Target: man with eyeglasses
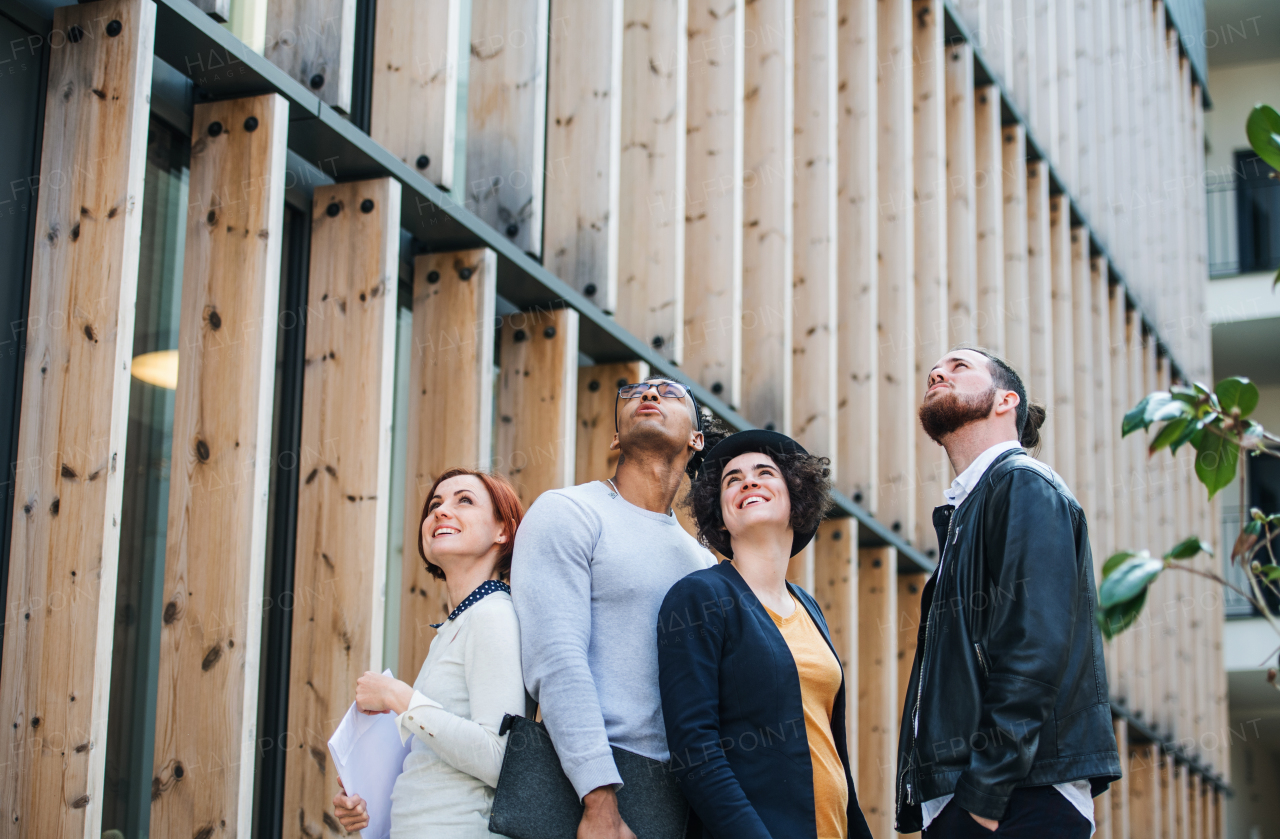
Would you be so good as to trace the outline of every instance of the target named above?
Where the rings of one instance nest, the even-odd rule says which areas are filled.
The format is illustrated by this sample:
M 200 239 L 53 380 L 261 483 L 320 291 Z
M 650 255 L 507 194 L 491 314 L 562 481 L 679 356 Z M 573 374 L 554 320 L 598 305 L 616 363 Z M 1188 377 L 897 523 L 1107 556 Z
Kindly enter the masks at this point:
M 616 793 L 622 782 L 613 757 L 612 745 L 656 760 L 669 760 L 661 708 L 655 635 L 659 608 L 670 586 L 689 573 L 715 564 L 712 555 L 684 531 L 671 510 L 684 473 L 699 462 L 705 443 L 700 408 L 685 386 L 662 377 L 620 387 L 615 404 L 615 434 L 610 448 L 621 452 L 613 478 L 543 493 L 531 507 L 517 533 L 512 569 L 512 595 L 521 629 L 522 666 L 527 689 L 536 700 L 564 770 L 585 807 L 577 839 L 635 839 L 619 813 Z

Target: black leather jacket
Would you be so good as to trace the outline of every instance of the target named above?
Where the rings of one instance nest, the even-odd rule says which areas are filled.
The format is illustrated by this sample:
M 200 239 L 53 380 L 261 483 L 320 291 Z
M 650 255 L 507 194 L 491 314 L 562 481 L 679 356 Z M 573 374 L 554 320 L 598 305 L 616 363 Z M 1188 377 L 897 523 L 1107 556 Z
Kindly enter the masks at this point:
M 933 515 L 942 561 L 922 592 L 922 622 L 902 720 L 897 772 L 897 829 L 904 834 L 922 829 L 921 803 L 954 792 L 954 803 L 973 814 L 994 819 L 1003 817 L 1013 788 L 1089 779 L 1096 796 L 1121 774 L 1111 715 L 1101 633 L 1096 625 L 1092 560 L 1084 513 L 1058 475 L 1017 448 L 998 457 L 958 509 L 949 506 L 937 507 Z

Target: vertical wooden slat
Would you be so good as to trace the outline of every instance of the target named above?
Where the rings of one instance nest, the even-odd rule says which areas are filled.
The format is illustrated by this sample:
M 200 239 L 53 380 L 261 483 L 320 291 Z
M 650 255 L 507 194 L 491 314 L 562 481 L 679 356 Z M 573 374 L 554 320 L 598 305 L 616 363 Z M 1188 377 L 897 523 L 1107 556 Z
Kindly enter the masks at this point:
M 1098 492 L 1096 480 L 1094 435 L 1095 397 L 1095 379 L 1093 365 L 1093 316 L 1092 293 L 1093 283 L 1088 232 L 1083 226 L 1071 229 L 1071 266 L 1074 386 L 1075 435 L 1074 439 L 1075 483 L 1072 489 L 1090 521 L 1090 539 L 1094 555 L 1102 554 L 1101 530 L 1093 527 L 1098 507 Z
M 1031 121 L 1031 128 L 1038 130 L 1035 120 L 1039 111 L 1037 103 L 1038 80 L 1037 69 L 1035 14 L 1036 0 L 1010 0 L 1013 45 L 1011 78 L 1007 80 L 1015 102 L 1027 119 Z
M 350 0 L 271 0 L 267 6 L 265 57 L 309 89 L 325 103 L 345 113 L 350 112 L 352 104 L 355 38 L 356 4 Z
M 287 752 L 283 822 L 318 836 L 338 786 L 328 761 L 327 740 L 354 697 L 356 678 L 382 661 L 383 589 L 386 565 L 400 208 L 400 184 L 393 179 L 384 179 L 326 186 L 315 191 L 312 225 L 301 440 L 289 699 L 289 733 L 298 747 Z
M 688 62 L 688 0 L 627 0 L 622 38 L 620 154 L 619 158 L 618 247 L 616 314 L 619 323 L 667 358 L 682 363 L 684 338 L 685 205 L 686 187 L 686 109 Z
M 1118 421 L 1130 409 L 1129 396 L 1127 353 L 1127 313 L 1123 289 L 1118 285 L 1110 285 L 1109 290 L 1109 350 L 1111 361 L 1111 394 L 1110 413 L 1113 447 L 1110 453 L 1114 466 L 1112 473 L 1110 493 L 1114 512 L 1114 551 L 1132 549 L 1134 526 L 1132 511 L 1132 498 L 1129 491 L 1129 456 L 1132 450 L 1132 442 L 1120 440 Z M 1133 666 L 1134 641 L 1132 632 L 1124 632 L 1112 642 L 1116 663 L 1114 669 L 1116 680 L 1111 686 L 1112 693 L 1125 708 L 1133 709 L 1135 696 Z
M 1058 102 L 1058 70 L 1056 28 L 1057 4 L 1069 0 L 1032 0 L 1034 7 L 1032 18 L 1032 30 L 1034 34 L 1035 69 L 1035 109 L 1029 117 L 1036 136 L 1042 145 L 1042 150 L 1054 164 L 1058 162 L 1057 146 L 1059 109 Z
M 460 66 L 469 59 L 463 51 L 471 23 L 463 20 L 462 0 L 440 0 L 426 4 L 415 0 L 377 0 L 369 135 L 387 150 L 437 184 L 460 195 L 465 182 L 465 149 L 458 148 L 460 138 L 464 139 L 466 90 L 458 89 L 466 80 L 465 68 Z
M 912 87 L 912 7 L 909 0 L 879 0 L 877 17 L 879 64 L 878 93 L 879 130 L 878 155 L 879 205 L 880 209 L 877 336 L 879 347 L 879 443 L 882 457 L 879 464 L 878 515 L 894 529 L 910 537 L 915 531 L 915 429 L 901 419 L 913 416 L 919 391 L 914 380 L 914 219 Z
M 977 253 L 975 115 L 972 47 L 965 42 L 948 46 L 946 60 L 946 174 L 948 186 L 947 218 L 947 275 L 949 306 L 949 343 L 977 343 L 978 335 L 975 323 L 978 306 L 978 280 Z
M 847 749 L 850 756 L 859 755 L 859 699 L 861 692 L 859 657 L 860 637 L 859 604 L 861 596 L 858 580 L 859 565 L 857 521 L 853 519 L 828 519 L 822 523 L 813 543 L 814 555 L 814 596 L 822 608 L 832 642 L 844 671 L 846 690 L 846 705 Z
M 791 435 L 810 451 L 831 457 L 838 476 L 837 431 L 837 354 L 838 324 L 836 132 L 837 122 L 837 0 L 797 0 L 795 35 L 795 120 L 794 165 L 788 169 L 794 173 L 794 225 L 792 369 Z
M 269 95 L 195 106 L 179 334 L 179 373 L 175 403 L 164 578 L 166 605 L 160 635 L 154 767 L 162 781 L 152 798 L 151 831 L 157 835 L 194 835 L 206 826 L 227 823 L 243 836 L 250 832 L 253 810 L 253 774 L 267 528 L 276 333 L 273 326 L 278 307 L 289 105 L 281 95 Z M 180 763 L 185 770 L 180 783 L 166 784 Z
M 719 0 L 690 0 L 688 16 L 688 92 L 686 188 L 684 366 L 691 376 L 733 406 L 740 404 L 742 367 L 743 128 L 744 109 L 745 15 L 741 6 Z
M 1004 206 L 1005 355 L 1010 364 L 1022 375 L 1030 376 L 1031 328 L 1029 313 L 1028 260 L 1028 197 L 1026 155 L 1026 131 L 1023 125 L 1011 125 L 1003 129 L 1002 157 Z
M 1131 835 L 1131 799 L 1130 786 L 1131 766 L 1130 757 L 1131 751 L 1128 740 L 1128 725 L 1126 721 L 1118 718 L 1113 721 L 1118 751 L 1122 765 L 1120 779 L 1112 784 L 1110 792 L 1112 835 L 1113 839 L 1128 839 Z
M 1054 362 L 1053 353 L 1052 285 L 1050 232 L 1049 168 L 1043 160 L 1027 164 L 1028 254 L 1027 258 L 1028 298 L 1027 308 L 1030 331 L 1029 375 L 1027 381 L 1029 398 L 1050 408 L 1053 396 Z M 1040 459 L 1052 462 L 1055 429 L 1046 424 L 1041 431 Z
M 470 209 L 526 252 L 541 255 L 543 240 L 543 190 L 548 169 L 564 172 L 568 161 L 549 159 L 545 156 L 547 47 L 549 24 L 549 0 L 471 0 L 470 58 L 468 70 L 465 202 Z
M 837 356 L 837 457 L 835 473 L 838 487 L 856 502 L 874 512 L 877 508 L 879 414 L 878 397 L 879 344 L 877 340 L 879 215 L 877 167 L 878 153 L 878 45 L 876 13 L 879 0 L 838 0 L 838 104 L 836 181 L 838 185 L 837 224 L 838 327 Z
M 1128 510 L 1130 519 L 1129 548 L 1138 551 L 1149 544 L 1147 519 L 1145 455 L 1142 439 L 1137 435 L 1130 435 L 1125 442 L 1128 447 L 1127 466 L 1123 491 L 1129 498 Z M 1149 697 L 1150 652 L 1149 633 L 1145 624 L 1141 621 L 1127 632 L 1133 651 L 1129 664 L 1131 668 L 1132 680 L 1129 698 L 1131 710 L 1144 720 L 1148 722 L 1151 704 Z M 1124 401 L 1126 411 L 1146 394 L 1143 376 L 1142 357 L 1143 330 L 1140 316 L 1130 309 L 1126 314 L 1124 348 L 1126 363 L 1127 396 Z
M 1153 744 L 1145 744 L 1130 747 L 1129 766 L 1129 815 L 1132 839 L 1168 839 L 1161 831 L 1160 767 L 1162 760 L 1159 747 Z
M 156 7 L 138 0 L 104 0 L 54 11 L 47 89 L 32 267 L 25 351 L 17 449 L 13 471 L 13 504 L 0 702 L 5 760 L 0 791 L 0 836 L 13 837 L 74 836 L 96 839 L 100 833 L 125 450 L 141 229 L 142 197 Z M 105 30 L 115 20 L 121 27 L 114 37 Z
M 1073 105 L 1075 109 L 1076 143 L 1070 152 L 1076 159 L 1075 197 L 1094 224 L 1099 226 L 1101 219 L 1095 200 L 1095 188 L 1097 172 L 1097 159 L 1095 123 L 1098 112 L 1102 110 L 1095 98 L 1096 94 L 1094 78 L 1095 63 L 1093 52 L 1099 47 L 1099 39 L 1094 29 L 1094 0 L 1071 0 L 1071 12 L 1075 50 L 1072 57 L 1076 89 Z
M 855 784 L 861 808 L 873 835 L 889 836 L 894 829 L 896 753 L 900 709 L 897 705 L 898 610 L 896 573 L 897 553 L 893 547 L 861 548 L 858 553 L 857 592 L 858 645 L 857 664 L 859 673 L 857 695 L 858 743 Z
M 400 617 L 398 678 L 410 681 L 424 662 L 434 631 L 430 625 L 447 617 L 447 592 L 442 583 L 428 573 L 418 553 L 419 525 L 427 492 L 440 474 L 453 467 L 488 468 L 492 454 L 493 362 L 497 254 L 489 249 L 466 250 L 415 256 L 412 298 L 412 339 L 408 376 L 408 421 L 405 450 L 404 527 Z
M 618 277 L 618 220 L 621 105 L 623 0 L 599 0 L 587 3 L 557 1 L 552 3 L 547 65 L 547 92 L 545 205 L 542 254 L 549 270 L 583 293 L 608 313 L 616 308 Z
M 1004 195 L 1002 160 L 1001 99 L 999 89 L 992 84 L 978 89 L 975 96 L 975 144 L 977 181 L 975 191 L 976 213 L 976 260 L 978 283 L 977 339 L 983 345 L 1000 355 L 1005 353 L 1005 323 L 1006 295 L 1004 271 L 1005 256 L 1004 239 Z
M 794 54 L 794 8 L 792 0 L 758 0 L 745 6 L 743 226 L 742 249 L 742 392 L 740 407 L 747 419 L 756 425 L 790 433 L 791 394 L 793 227 Z
M 935 0 L 915 0 L 913 10 L 914 73 L 915 195 L 916 253 L 914 371 L 910 386 L 916 394 L 923 392 L 929 369 L 949 350 L 948 333 L 946 155 L 946 106 L 944 20 L 943 7 Z M 912 423 L 917 462 L 915 486 L 916 530 L 912 537 L 918 545 L 929 547 L 934 538 L 930 513 L 950 481 L 950 466 L 943 449 L 928 437 L 918 423 Z
M 1058 135 L 1054 144 L 1056 151 L 1055 166 L 1060 178 L 1068 188 L 1074 190 L 1078 185 L 1078 159 L 1079 147 L 1077 117 L 1078 106 L 1077 95 L 1075 16 L 1075 0 L 1054 0 L 1055 18 L 1050 21 L 1051 37 L 1054 42 L 1057 65 Z
M 618 388 L 625 384 L 643 381 L 649 374 L 648 364 L 641 361 L 633 361 L 580 367 L 577 371 L 575 458 L 575 484 L 614 477 L 621 450 L 611 450 L 610 445 L 615 432 L 615 410 Z
M 573 308 L 548 311 L 521 312 L 503 317 L 499 340 L 499 379 L 494 436 L 494 471 L 503 474 L 512 482 L 526 510 L 543 491 L 573 485 L 575 473 L 576 396 L 578 383 L 578 314 Z
M 1052 295 L 1052 322 L 1053 388 L 1051 401 L 1046 395 L 1046 404 L 1050 406 L 1047 424 L 1053 425 L 1053 447 L 1051 464 L 1071 489 L 1075 488 L 1075 425 L 1073 328 L 1070 207 L 1065 195 L 1056 195 L 1050 199 L 1050 252 Z

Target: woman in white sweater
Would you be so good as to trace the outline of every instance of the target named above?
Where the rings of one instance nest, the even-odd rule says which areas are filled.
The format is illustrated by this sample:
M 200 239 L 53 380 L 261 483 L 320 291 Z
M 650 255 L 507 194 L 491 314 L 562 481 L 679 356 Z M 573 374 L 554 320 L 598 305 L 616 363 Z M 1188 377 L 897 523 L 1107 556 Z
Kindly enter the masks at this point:
M 419 528 L 419 551 L 430 574 L 445 581 L 453 611 L 438 630 L 414 686 L 368 671 L 356 683 L 356 703 L 363 713 L 396 713 L 402 740 L 415 739 L 392 794 L 391 839 L 489 839 L 487 826 L 507 739 L 497 733 L 505 714 L 532 716 L 533 706 L 525 690 L 521 673 L 519 630 L 507 583 L 515 533 L 523 513 L 514 489 L 502 478 L 467 469 L 451 469 L 441 475 L 428 493 Z M 338 819 L 348 831 L 359 830 L 369 823 L 363 799 L 340 792 L 332 799 Z

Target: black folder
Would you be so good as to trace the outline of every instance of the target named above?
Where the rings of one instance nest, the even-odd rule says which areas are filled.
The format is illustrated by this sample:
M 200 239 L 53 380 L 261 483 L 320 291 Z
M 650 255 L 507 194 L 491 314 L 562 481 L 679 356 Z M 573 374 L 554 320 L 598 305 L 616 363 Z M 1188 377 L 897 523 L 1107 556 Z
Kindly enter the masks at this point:
M 489 822 L 489 832 L 514 839 L 575 839 L 584 809 L 563 770 L 544 724 L 520 716 L 506 715 L 499 732 L 507 734 L 508 740 Z M 613 747 L 614 760 L 624 784 L 618 794 L 619 808 L 623 819 L 639 839 L 685 839 L 689 816 L 689 807 L 667 763 Z

